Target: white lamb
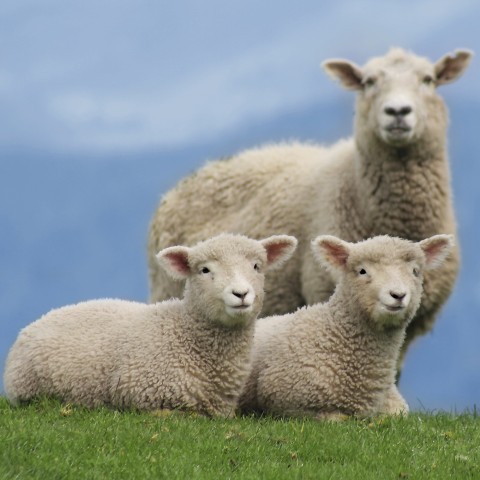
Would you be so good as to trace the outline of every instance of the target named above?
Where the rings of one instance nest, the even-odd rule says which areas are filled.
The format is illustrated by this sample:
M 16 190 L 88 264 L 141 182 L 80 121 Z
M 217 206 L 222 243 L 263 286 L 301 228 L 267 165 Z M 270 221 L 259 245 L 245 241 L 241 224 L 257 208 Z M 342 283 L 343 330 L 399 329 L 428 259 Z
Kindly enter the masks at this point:
M 230 159 L 211 163 L 183 181 L 165 195 L 152 221 L 149 237 L 151 300 L 156 301 L 179 294 L 181 287 L 165 275 L 155 262 L 155 252 L 168 245 L 202 240 L 224 230 L 260 238 L 279 232 L 294 235 L 299 241 L 297 252 L 287 266 L 267 279 L 266 288 L 267 294 L 262 316 L 291 312 L 300 306 L 326 301 L 334 290 L 334 277 L 326 270 L 318 271 L 308 243 L 319 234 L 332 234 L 349 241 L 355 241 L 386 234 L 417 241 L 439 233 L 455 234 L 456 228 L 452 203 L 448 157 L 446 147 L 447 110 L 435 87 L 455 81 L 468 66 L 472 53 L 463 50 L 444 57 L 434 64 L 402 49 L 392 49 L 386 56 L 372 59 L 362 68 L 346 60 L 325 61 L 324 68 L 348 89 L 357 91 L 355 138 L 341 141 L 329 148 L 299 143 L 274 145 L 246 151 Z M 426 274 L 422 304 L 407 331 L 407 343 L 415 336 L 430 329 L 437 314 L 452 290 L 458 271 L 459 255 L 456 247 L 439 272 Z
M 40 395 L 53 396 L 90 407 L 105 405 L 119 408 L 162 409 L 184 408 L 208 415 L 228 416 L 232 414 L 249 371 L 251 348 L 253 341 L 254 320 L 261 310 L 264 293 L 264 271 L 279 266 L 290 257 L 296 246 L 296 239 L 285 235 L 275 236 L 259 241 L 238 235 L 224 234 L 190 248 L 179 246 L 168 248 L 157 254 L 158 261 L 173 278 L 186 279 L 184 300 L 175 299 L 152 305 L 112 299 L 90 301 L 53 310 L 23 330 L 8 354 L 4 379 L 6 393 L 11 402 L 20 403 Z
M 407 326 L 421 302 L 423 271 L 440 267 L 452 247 L 452 237 L 448 235 L 436 235 L 418 243 L 387 236 L 380 236 L 357 243 L 348 243 L 332 236 L 320 236 L 312 242 L 312 249 L 317 259 L 339 279 L 334 293 L 327 303 L 305 307 L 291 314 L 265 318 L 256 323 L 252 370 L 240 400 L 243 409 L 283 415 L 299 415 L 320 418 L 336 418 L 343 415 L 368 416 L 378 414 L 408 413 L 408 407 L 395 385 L 396 364 Z

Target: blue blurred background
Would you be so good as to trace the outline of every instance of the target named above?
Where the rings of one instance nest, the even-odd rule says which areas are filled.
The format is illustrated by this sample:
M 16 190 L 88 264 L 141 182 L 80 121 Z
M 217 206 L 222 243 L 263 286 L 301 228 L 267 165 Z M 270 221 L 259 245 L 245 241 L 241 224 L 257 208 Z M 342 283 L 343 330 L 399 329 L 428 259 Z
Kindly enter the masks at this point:
M 400 46 L 435 60 L 458 47 L 466 47 L 480 52 L 480 4 L 473 0 L 324 1 L 310 0 L 263 2 L 248 0 L 111 1 L 2 0 L 0 14 L 0 369 L 19 330 L 52 308 L 90 298 L 113 297 L 147 300 L 146 238 L 149 220 L 162 194 L 184 176 L 208 161 L 257 144 L 292 139 L 310 140 L 328 143 L 351 134 L 354 96 L 329 80 L 318 65 L 330 57 L 345 57 L 362 64 L 372 56 L 384 54 L 390 46 Z M 476 254 L 480 238 L 478 210 L 480 203 L 480 153 L 476 125 L 480 116 L 479 63 L 477 59 L 457 83 L 440 88 L 450 110 L 449 146 L 463 264 L 458 286 L 430 334 L 413 344 L 401 382 L 401 390 L 415 409 L 459 411 L 472 410 L 480 398 L 480 255 Z

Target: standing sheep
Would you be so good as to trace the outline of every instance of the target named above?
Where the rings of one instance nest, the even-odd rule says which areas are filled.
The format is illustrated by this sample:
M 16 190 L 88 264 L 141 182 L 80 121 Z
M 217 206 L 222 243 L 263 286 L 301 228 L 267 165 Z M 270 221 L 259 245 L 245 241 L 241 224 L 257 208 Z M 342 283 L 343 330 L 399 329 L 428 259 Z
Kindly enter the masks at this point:
M 305 415 L 320 418 L 335 418 L 341 415 L 368 415 L 408 413 L 408 407 L 395 386 L 396 364 L 407 326 L 420 304 L 422 291 L 423 271 L 440 267 L 452 245 L 452 237 L 448 235 L 437 235 L 417 243 L 388 236 L 380 236 L 354 244 L 345 242 L 333 236 L 320 236 L 312 242 L 312 250 L 317 259 L 338 278 L 337 288 L 327 303 L 305 307 L 293 313 L 277 317 L 269 317 L 257 322 L 254 340 L 252 370 L 239 403 L 244 409 L 284 415 Z
M 236 235 L 224 234 L 190 248 L 178 246 L 167 248 L 156 255 L 158 261 L 173 278 L 186 279 L 184 300 L 175 299 L 152 305 L 112 299 L 88 301 L 54 310 L 23 329 L 8 355 L 4 378 L 5 392 L 12 403 L 20 403 L 40 395 L 48 395 L 92 407 L 107 405 L 120 408 L 156 409 L 187 408 L 204 414 L 227 416 L 232 414 L 249 370 L 254 321 L 261 309 L 264 295 L 264 270 L 278 266 L 288 259 L 296 247 L 296 239 L 285 235 L 275 236 L 259 241 Z
M 447 108 L 435 88 L 459 78 L 469 64 L 471 53 L 462 49 L 433 63 L 396 47 L 383 57 L 372 59 L 362 68 L 346 60 L 331 60 L 324 63 L 325 70 L 346 88 L 357 92 L 354 139 L 340 141 L 329 148 L 299 143 L 274 145 L 246 151 L 228 160 L 211 163 L 183 181 L 165 195 L 152 220 L 149 235 L 149 256 L 151 300 L 156 301 L 178 295 L 181 286 L 172 282 L 157 266 L 154 254 L 169 244 L 198 241 L 223 230 L 261 238 L 279 231 L 295 236 L 299 242 L 297 252 L 286 268 L 267 279 L 263 316 L 290 312 L 301 306 L 327 300 L 334 290 L 334 277 L 326 270 L 319 272 L 314 264 L 309 242 L 319 234 L 332 234 L 349 241 L 356 241 L 385 234 L 417 241 L 438 233 L 455 233 L 456 228 L 453 210 L 448 157 L 446 148 Z M 414 337 L 431 329 L 436 315 L 451 293 L 458 272 L 459 254 L 456 249 L 435 275 L 426 273 L 423 300 L 415 318 L 408 328 L 405 348 Z

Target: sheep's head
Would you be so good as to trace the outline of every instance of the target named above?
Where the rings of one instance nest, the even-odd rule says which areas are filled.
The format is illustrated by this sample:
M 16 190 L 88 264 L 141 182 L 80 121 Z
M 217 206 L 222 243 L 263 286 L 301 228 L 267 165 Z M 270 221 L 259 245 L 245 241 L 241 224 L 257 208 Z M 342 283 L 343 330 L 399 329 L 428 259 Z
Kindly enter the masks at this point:
M 339 287 L 342 295 L 352 302 L 353 307 L 363 313 L 378 330 L 405 328 L 419 307 L 423 288 L 423 274 L 426 269 L 434 269 L 441 265 L 449 253 L 453 245 L 453 237 L 449 235 L 437 235 L 416 243 L 390 236 L 380 236 L 356 243 L 349 243 L 332 236 L 327 235 L 317 237 L 311 244 L 316 256 L 326 267 L 335 272 L 339 280 Z
M 468 66 L 473 53 L 466 50 L 458 50 L 452 55 L 446 55 L 434 64 L 424 58 L 394 47 L 385 56 L 372 59 L 362 67 L 346 60 L 328 60 L 323 65 L 328 74 L 340 81 L 345 88 L 358 91 L 356 114 L 356 140 L 368 139 L 371 134 L 386 145 L 396 148 L 402 148 L 419 140 L 429 131 L 437 135 L 444 135 L 447 123 L 447 112 L 443 101 L 436 91 L 437 86 L 452 82 L 459 78 Z
M 254 320 L 261 310 L 264 296 L 264 272 L 269 269 L 278 267 L 292 255 L 298 242 L 294 237 L 284 235 L 274 236 L 258 241 L 240 235 L 222 234 L 198 244 L 192 248 L 181 246 L 170 247 L 158 252 L 157 258 L 161 266 L 175 279 L 186 280 L 185 299 L 189 310 L 200 316 L 229 327 L 245 325 Z

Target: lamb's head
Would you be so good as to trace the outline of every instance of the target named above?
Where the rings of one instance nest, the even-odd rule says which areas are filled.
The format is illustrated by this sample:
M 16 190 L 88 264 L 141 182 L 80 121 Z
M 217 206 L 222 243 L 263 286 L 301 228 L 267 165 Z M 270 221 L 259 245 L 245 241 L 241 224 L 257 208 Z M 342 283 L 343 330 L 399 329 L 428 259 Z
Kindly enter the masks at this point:
M 281 266 L 293 253 L 297 245 L 297 240 L 293 237 L 285 235 L 272 236 L 258 241 L 240 235 L 222 234 L 198 244 L 194 247 L 176 246 L 167 248 L 157 253 L 157 259 L 161 265 L 173 279 L 186 280 L 185 299 L 188 309 L 195 315 L 229 327 L 246 325 L 252 322 L 260 312 L 263 304 L 264 292 L 264 271 Z
M 340 81 L 345 88 L 358 91 L 355 128 L 357 141 L 370 142 L 372 136 L 385 145 L 395 148 L 403 148 L 423 138 L 430 138 L 425 133 L 430 132 L 437 136 L 445 134 L 447 123 L 447 111 L 443 101 L 436 91 L 437 86 L 452 82 L 458 78 L 468 66 L 473 53 L 466 50 L 458 50 L 452 55 L 446 55 L 433 65 L 429 60 L 397 48 L 393 48 L 385 56 L 372 59 L 362 67 L 346 60 L 329 60 L 322 65 L 330 75 Z
M 332 236 L 324 235 L 316 238 L 311 245 L 318 260 L 337 275 L 339 292 L 354 308 L 359 310 L 378 330 L 405 328 L 413 317 L 420 304 L 423 287 L 423 274 L 425 270 L 436 268 L 442 264 L 453 246 L 453 237 L 449 235 L 437 235 L 418 242 L 413 242 L 390 236 L 379 236 L 356 243 L 349 243 Z

